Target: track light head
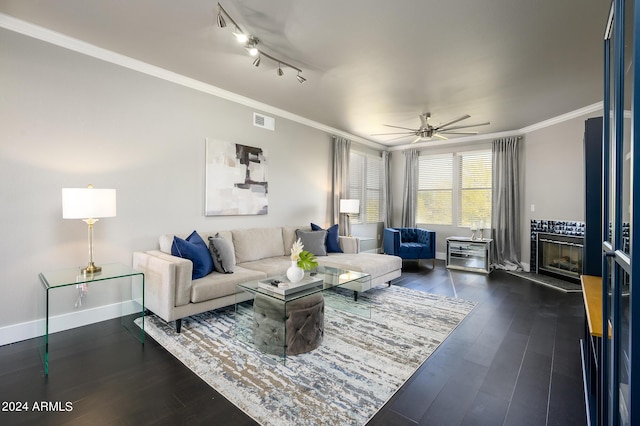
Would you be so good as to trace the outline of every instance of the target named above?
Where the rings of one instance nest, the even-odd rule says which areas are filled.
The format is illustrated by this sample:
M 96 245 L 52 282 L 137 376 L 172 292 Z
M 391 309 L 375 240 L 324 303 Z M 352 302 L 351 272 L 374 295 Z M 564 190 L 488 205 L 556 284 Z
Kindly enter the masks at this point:
M 225 28 L 226 26 L 226 22 L 223 16 L 222 17 L 222 13 L 219 8 L 217 16 L 217 26 L 220 28 Z
M 257 47 L 258 43 L 258 39 L 252 36 L 249 36 L 246 45 L 245 43 L 245 47 L 250 55 L 251 56 L 255 56 L 259 54 L 259 51 Z
M 233 33 L 234 37 L 235 36 L 238 43 L 247 43 L 249 39 L 249 37 L 245 34 L 237 27 L 236 28 Z
M 302 84 L 302 83 L 306 82 L 306 78 L 305 78 L 298 73 L 296 77 L 298 81 Z
M 283 76 L 284 74 L 283 70 L 282 69 L 281 64 L 279 64 L 277 71 L 277 75 L 279 76 Z
M 253 65 L 256 67 L 258 67 L 260 65 L 261 57 L 259 56 L 253 61 Z
M 217 25 L 220 28 L 225 28 L 227 24 L 223 16 L 223 11 L 222 7 L 218 2 L 218 11 L 216 19 Z

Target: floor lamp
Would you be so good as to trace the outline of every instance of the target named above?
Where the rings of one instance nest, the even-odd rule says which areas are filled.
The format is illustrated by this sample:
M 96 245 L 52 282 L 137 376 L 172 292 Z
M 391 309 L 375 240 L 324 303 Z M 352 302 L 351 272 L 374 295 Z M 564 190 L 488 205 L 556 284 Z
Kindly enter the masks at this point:
M 342 214 L 346 214 L 347 218 L 346 225 L 347 223 L 346 230 L 346 236 L 351 236 L 350 229 L 350 221 L 349 214 L 358 214 L 360 209 L 360 200 L 356 199 L 340 199 L 339 206 L 339 212 Z
M 82 273 L 99 273 L 103 268 L 94 264 L 93 257 L 93 227 L 99 218 L 112 217 L 116 216 L 116 189 L 96 189 L 90 184 L 87 188 L 62 188 L 62 195 L 63 219 L 82 219 L 88 226 L 89 259 L 89 263 L 87 267 L 82 269 Z

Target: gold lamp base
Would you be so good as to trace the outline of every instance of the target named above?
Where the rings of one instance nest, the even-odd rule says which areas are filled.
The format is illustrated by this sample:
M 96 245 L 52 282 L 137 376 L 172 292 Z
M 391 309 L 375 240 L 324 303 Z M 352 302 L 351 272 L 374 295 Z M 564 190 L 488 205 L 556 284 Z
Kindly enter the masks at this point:
M 103 267 L 97 266 L 92 262 L 90 262 L 89 265 L 81 270 L 83 274 L 95 274 L 101 272 L 102 268 Z

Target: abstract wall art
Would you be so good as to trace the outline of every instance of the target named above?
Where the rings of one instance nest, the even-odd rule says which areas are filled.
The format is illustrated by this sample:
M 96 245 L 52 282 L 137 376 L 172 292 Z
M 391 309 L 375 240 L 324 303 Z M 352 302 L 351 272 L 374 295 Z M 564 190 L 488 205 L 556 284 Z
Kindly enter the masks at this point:
M 205 216 L 244 215 L 265 215 L 268 211 L 268 198 L 267 157 L 264 149 L 225 141 L 206 139 L 205 202 Z

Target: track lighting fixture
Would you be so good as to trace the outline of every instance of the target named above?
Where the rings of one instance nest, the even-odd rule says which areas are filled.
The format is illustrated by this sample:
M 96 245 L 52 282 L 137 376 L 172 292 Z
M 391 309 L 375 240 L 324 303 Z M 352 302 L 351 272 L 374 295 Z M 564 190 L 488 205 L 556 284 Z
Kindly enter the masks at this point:
M 216 19 L 217 26 L 224 29 L 227 25 L 227 19 L 235 27 L 233 34 L 238 42 L 243 44 L 250 55 L 256 57 L 252 62 L 255 67 L 259 67 L 262 57 L 266 57 L 272 61 L 278 63 L 277 74 L 279 76 L 283 76 L 284 74 L 282 67 L 285 66 L 297 71 L 296 79 L 301 83 L 303 83 L 307 80 L 301 75 L 302 71 L 301 69 L 286 62 L 276 58 L 264 52 L 258 47 L 259 41 L 257 37 L 251 35 L 245 34 L 237 23 L 233 20 L 222 6 L 218 3 L 218 9 Z

